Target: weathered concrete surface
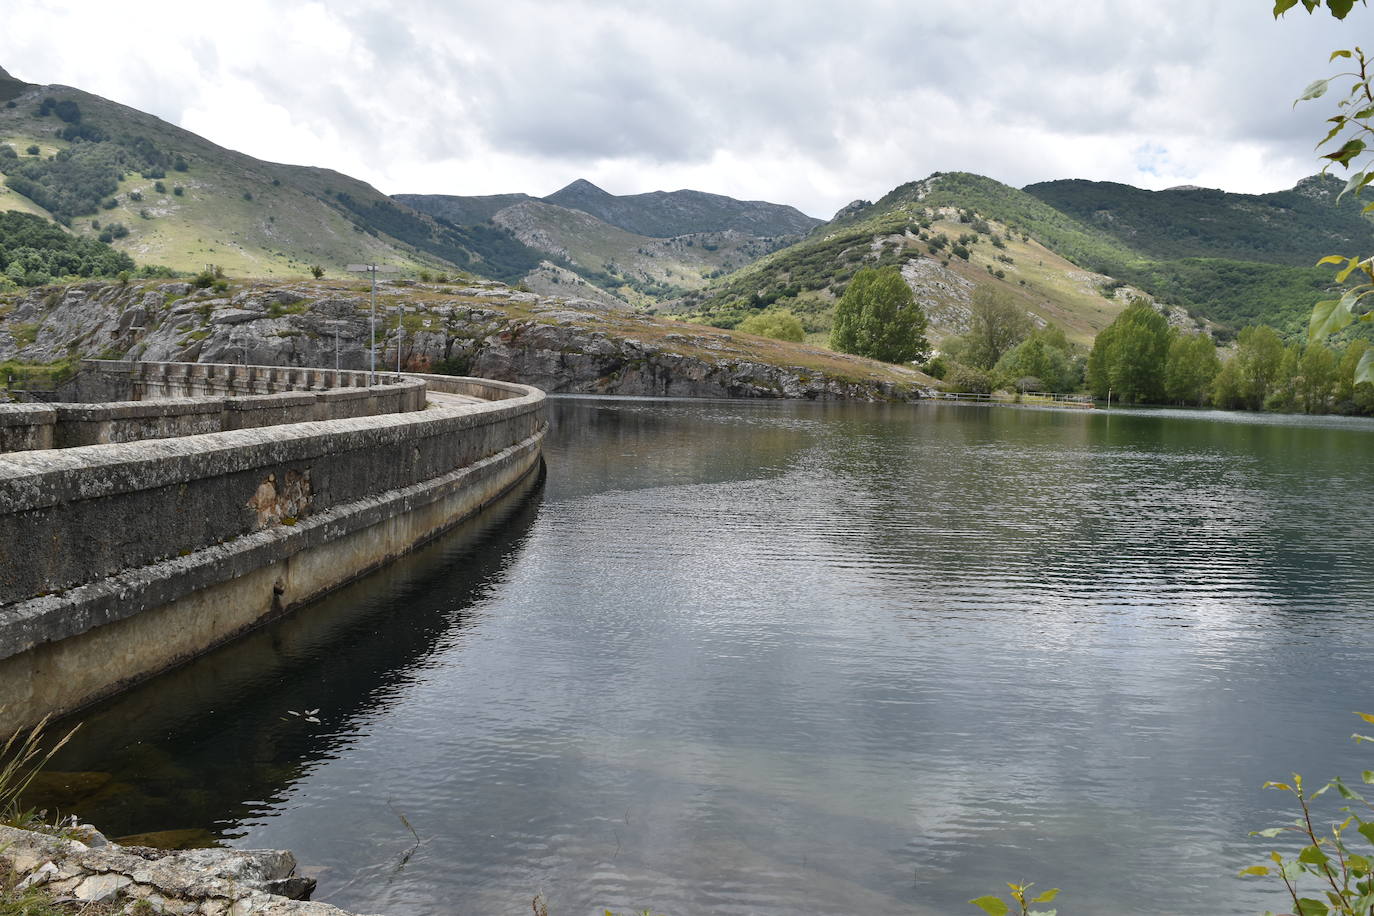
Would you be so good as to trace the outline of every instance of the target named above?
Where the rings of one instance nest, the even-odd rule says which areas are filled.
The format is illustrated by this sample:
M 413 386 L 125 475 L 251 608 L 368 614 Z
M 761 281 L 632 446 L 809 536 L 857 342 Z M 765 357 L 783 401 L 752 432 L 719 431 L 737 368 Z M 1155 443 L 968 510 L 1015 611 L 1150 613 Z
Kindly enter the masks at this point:
M 0 541 L 0 732 L 80 707 L 137 680 L 169 668 L 377 567 L 481 509 L 538 467 L 545 425 L 543 392 L 528 387 L 474 379 L 411 376 L 430 390 L 428 409 L 340 420 L 315 421 L 132 443 L 21 452 L 0 456 L 0 522 L 8 536 Z
M 345 912 L 327 904 L 293 898 L 308 897 L 315 882 L 296 875 L 296 860 L 289 851 L 208 849 L 174 852 L 111 843 L 89 826 L 70 831 L 83 839 L 67 839 L 42 833 L 0 826 L 0 858 L 17 872 L 26 886 L 41 886 L 56 897 L 91 903 L 127 902 L 124 912 L 136 912 L 137 901 L 145 901 L 153 912 L 189 916 L 348 916 Z
M 111 403 L 0 404 L 0 452 L 128 442 L 330 419 L 343 419 L 425 409 L 425 384 L 420 378 L 380 373 L 372 386 L 365 372 L 220 365 L 153 364 L 87 360 L 66 388 L 73 393 L 117 392 L 122 398 Z

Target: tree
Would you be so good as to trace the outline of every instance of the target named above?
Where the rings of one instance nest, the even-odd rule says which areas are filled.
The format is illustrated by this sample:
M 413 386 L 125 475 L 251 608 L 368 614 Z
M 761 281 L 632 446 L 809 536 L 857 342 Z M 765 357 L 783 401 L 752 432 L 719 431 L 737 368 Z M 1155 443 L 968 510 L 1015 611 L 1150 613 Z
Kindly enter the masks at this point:
M 964 336 L 963 361 L 980 369 L 992 370 L 1004 354 L 1027 336 L 1031 329 L 1031 324 L 1024 310 L 1006 293 L 991 287 L 979 287 L 974 293 L 970 303 L 970 329 Z
M 320 279 L 324 276 L 325 272 L 324 268 L 319 265 L 314 265 L 310 267 L 310 272 L 313 278 Z
M 1167 398 L 1174 403 L 1202 406 L 1210 395 L 1214 381 L 1221 368 L 1215 344 L 1210 336 L 1202 333 L 1172 335 L 1166 359 L 1164 387 Z
M 749 316 L 737 326 L 737 330 L 754 335 L 787 341 L 799 342 L 804 339 L 804 329 L 800 320 L 790 311 L 775 311 Z
M 1274 329 L 1262 325 L 1244 328 L 1238 336 L 1236 353 L 1223 367 L 1216 377 L 1213 388 L 1213 401 L 1217 406 L 1230 409 L 1238 408 L 1256 410 L 1261 409 L 1284 380 L 1283 367 L 1286 349 Z
M 995 374 L 1000 386 L 1014 386 L 1021 379 L 1039 379 L 1039 388 L 1055 392 L 1067 392 L 1075 389 L 1079 382 L 1071 348 L 1061 328 L 1051 327 L 1035 332 L 1005 353 L 996 365 Z
M 929 347 L 925 337 L 927 318 L 896 267 L 864 268 L 856 273 L 836 306 L 830 340 L 832 349 L 893 363 L 899 363 L 922 359 L 927 355 Z
M 1322 343 L 1308 343 L 1298 361 L 1294 385 L 1295 394 L 1298 405 L 1307 413 L 1326 413 L 1335 388 L 1337 363 L 1334 353 Z
M 1098 335 L 1088 361 L 1087 378 L 1089 387 L 1095 397 L 1106 397 L 1110 392 L 1123 401 L 1138 402 L 1160 401 L 1164 395 L 1164 379 L 1170 338 L 1168 325 L 1163 316 L 1144 300 L 1136 299 L 1105 329 Z

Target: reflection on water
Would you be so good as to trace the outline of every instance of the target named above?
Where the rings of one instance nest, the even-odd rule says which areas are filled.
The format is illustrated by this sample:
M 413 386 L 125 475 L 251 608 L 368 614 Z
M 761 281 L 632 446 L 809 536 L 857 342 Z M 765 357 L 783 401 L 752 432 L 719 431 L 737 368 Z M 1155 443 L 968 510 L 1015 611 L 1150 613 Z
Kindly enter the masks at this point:
M 409 561 L 97 710 L 62 768 L 90 772 L 78 810 L 113 833 L 203 828 L 237 845 L 281 846 L 322 867 L 320 897 L 354 910 L 394 914 L 526 912 L 531 895 L 543 891 L 561 915 L 650 906 L 665 913 L 960 913 L 970 898 L 1022 877 L 1065 888 L 1064 909 L 1087 913 L 1242 914 L 1282 904 L 1268 886 L 1231 877 L 1265 851 L 1245 834 L 1277 817 L 1259 783 L 1298 768 L 1318 777 L 1369 769 L 1368 755 L 1346 744 L 1353 708 L 1374 708 L 1368 672 L 1374 577 L 1367 562 L 1374 423 L 1168 412 L 1071 412 L 968 408 L 566 399 L 554 404 L 546 484 Z M 425 841 L 416 850 L 403 816 Z

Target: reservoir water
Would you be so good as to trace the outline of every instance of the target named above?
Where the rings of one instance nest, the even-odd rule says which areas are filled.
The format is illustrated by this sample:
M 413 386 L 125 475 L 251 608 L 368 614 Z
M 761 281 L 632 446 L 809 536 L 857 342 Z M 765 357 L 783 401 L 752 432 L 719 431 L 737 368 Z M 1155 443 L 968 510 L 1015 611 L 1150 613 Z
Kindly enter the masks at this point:
M 542 893 L 557 916 L 645 909 L 664 914 L 973 914 L 967 900 L 1019 879 L 1062 888 L 1061 914 L 1240 915 L 1286 906 L 1277 884 L 1234 876 L 1275 844 L 1246 834 L 1291 819 L 1285 797 L 1259 785 L 1300 770 L 1312 781 L 1374 768 L 1374 748 L 1351 743 L 1355 710 L 1374 712 L 1374 422 L 1189 412 L 1045 411 L 939 405 L 883 406 L 566 399 L 552 402 L 546 478 L 416 555 L 288 619 L 93 710 L 50 781 L 54 802 L 116 835 L 169 830 L 202 831 L 232 846 L 289 848 L 320 872 L 317 900 L 388 916 L 523 914 Z

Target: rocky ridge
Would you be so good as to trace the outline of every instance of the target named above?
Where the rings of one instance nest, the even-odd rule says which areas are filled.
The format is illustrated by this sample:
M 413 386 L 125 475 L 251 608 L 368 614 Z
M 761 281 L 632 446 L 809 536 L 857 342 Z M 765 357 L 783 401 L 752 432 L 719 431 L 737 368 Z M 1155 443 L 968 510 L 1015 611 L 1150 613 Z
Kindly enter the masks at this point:
M 812 347 L 647 316 L 591 299 L 526 292 L 487 281 L 465 280 L 460 284 L 380 283 L 376 315 L 378 368 L 446 372 L 522 382 L 556 392 L 659 396 L 895 400 L 927 396 L 933 381 L 917 371 Z M 44 364 L 79 357 L 298 366 L 366 368 L 372 311 L 367 289 L 353 282 L 306 281 L 288 284 L 253 283 L 222 289 L 196 289 L 187 283 L 90 283 L 40 288 L 0 298 L 0 359 Z

